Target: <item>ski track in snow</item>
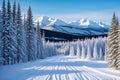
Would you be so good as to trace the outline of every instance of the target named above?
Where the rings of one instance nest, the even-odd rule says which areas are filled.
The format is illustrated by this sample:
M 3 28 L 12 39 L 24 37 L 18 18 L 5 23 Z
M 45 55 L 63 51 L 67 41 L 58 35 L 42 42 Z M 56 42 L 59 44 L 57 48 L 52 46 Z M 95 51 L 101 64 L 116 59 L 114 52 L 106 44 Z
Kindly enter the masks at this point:
M 42 60 L 35 61 L 31 62 L 18 64 L 14 65 L 0 66 L 0 80 L 120 80 L 120 74 L 118 71 L 116 76 L 116 72 L 107 70 L 104 68 L 107 68 L 107 66 L 106 62 L 103 61 L 103 63 L 98 61 L 91 61 L 81 60 L 74 56 L 75 57 L 65 56 L 53 56 L 55 57 L 50 57 L 46 59 Z

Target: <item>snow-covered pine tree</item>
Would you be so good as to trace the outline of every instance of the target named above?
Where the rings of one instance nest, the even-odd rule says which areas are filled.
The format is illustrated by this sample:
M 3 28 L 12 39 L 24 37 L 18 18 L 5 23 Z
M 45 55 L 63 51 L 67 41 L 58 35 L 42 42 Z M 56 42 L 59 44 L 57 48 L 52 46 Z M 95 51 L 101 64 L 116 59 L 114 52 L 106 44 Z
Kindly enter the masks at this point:
M 38 59 L 42 59 L 45 58 L 45 55 L 43 51 L 44 51 L 43 44 L 41 36 L 41 32 L 39 24 L 39 20 L 37 23 L 36 33 L 37 45 L 37 57 Z
M 69 55 L 70 47 L 70 43 L 71 42 L 67 41 L 67 45 L 66 48 L 67 46 L 67 50 L 65 54 L 65 55 Z
M 26 24 L 25 28 L 26 26 L 26 39 L 27 47 L 27 51 L 28 61 L 35 60 L 36 52 L 36 43 L 35 38 L 36 40 L 35 33 L 33 22 L 33 18 L 32 14 L 31 7 L 29 6 L 27 14 Z
M 17 63 L 21 62 L 25 62 L 26 60 L 26 55 L 27 57 L 26 52 L 25 40 L 25 36 L 24 27 L 22 23 L 21 12 L 20 8 L 20 4 L 18 2 L 18 7 L 16 16 L 15 21 L 16 21 L 15 25 L 16 23 L 17 37 Z
M 79 57 L 80 59 L 81 55 L 81 50 L 82 52 L 81 47 L 81 41 L 78 39 L 76 42 L 76 53 L 77 57 Z
M 0 12 L 0 54 L 1 52 L 1 39 L 2 27 L 2 20 L 1 9 Z
M 69 55 L 72 56 L 76 55 L 75 54 L 73 45 L 71 43 Z
M 85 55 L 85 59 L 87 55 L 87 49 L 88 43 L 88 39 L 85 39 L 84 43 Z
M 16 0 L 14 0 L 13 9 L 12 16 L 13 20 L 13 24 L 15 27 L 16 20 L 15 22 L 16 18 Z
M 2 61 L 3 65 L 6 65 L 7 64 L 8 54 L 9 54 L 8 51 L 8 43 L 7 45 L 8 41 L 8 37 L 7 39 L 8 31 L 5 30 L 7 30 L 6 23 L 6 9 L 5 0 L 3 0 L 2 9 L 2 27 L 1 40 L 1 46 L 2 44 L 1 49 L 1 54 L 3 58 L 3 63 Z
M 2 27 L 2 18 L 1 9 L 0 11 L 0 66 L 2 64 L 3 58 L 1 52 L 1 47 L 2 49 L 1 45 L 2 47 L 1 43 L 1 39 Z
M 46 42 L 45 37 L 45 32 L 43 30 L 42 37 L 43 44 L 44 46 Z
M 12 64 L 16 61 L 14 61 L 16 57 L 16 31 L 14 25 L 13 27 L 12 16 L 11 9 L 10 0 L 8 0 L 7 6 L 7 10 L 6 21 L 6 25 L 8 32 L 8 36 L 7 34 L 8 40 L 8 49 L 10 62 Z M 8 64 L 9 64 L 9 63 L 8 62 Z
M 80 49 L 80 45 L 79 44 L 81 43 L 77 43 L 77 56 L 79 59 L 81 55 L 80 51 L 81 53 Z
M 45 49 L 46 47 L 45 34 L 43 30 L 43 34 L 41 38 L 41 28 L 39 26 L 40 32 L 40 45 L 41 49 L 40 47 L 41 51 L 41 59 L 43 59 L 47 56 L 46 55 Z
M 39 60 L 41 56 L 40 49 L 40 35 L 41 37 L 40 32 L 39 25 L 39 21 L 37 21 L 37 24 L 36 33 L 37 45 L 37 55 L 36 55 Z
M 119 22 L 117 17 L 117 21 L 118 31 L 118 53 L 116 59 L 117 59 L 115 63 L 116 65 L 116 69 L 119 69 L 120 71 L 120 27 Z
M 111 67 L 116 69 L 116 63 L 117 59 L 116 58 L 118 55 L 117 56 L 118 52 L 118 38 L 117 40 L 118 36 L 118 29 L 116 17 L 114 12 L 113 15 L 110 29 L 108 35 L 108 40 L 107 47 L 107 51 L 108 55 L 107 53 L 107 59 L 108 63 L 110 66 Z
M 101 47 L 100 49 L 99 56 L 99 60 L 103 60 L 104 58 L 104 57 Z
M 7 13 L 6 11 L 5 4 L 5 0 L 3 1 L 2 14 L 2 26 L 3 24 L 2 33 L 2 37 L 1 35 L 2 39 L 2 43 L 1 41 L 2 45 L 2 51 L 1 52 L 4 59 L 3 65 L 4 63 L 4 65 L 9 64 L 13 64 L 14 63 L 14 59 L 16 56 L 16 44 L 15 35 L 16 33 L 12 23 L 11 10 L 10 1 L 8 0 L 7 9 Z
M 26 15 L 24 13 L 23 25 L 24 29 L 24 33 L 25 43 L 24 45 L 26 50 L 26 53 L 27 57 L 26 55 L 27 59 L 26 61 L 28 61 L 28 56 L 27 43 L 27 29 L 26 24 L 27 26 L 26 21 Z
M 100 54 L 101 42 L 101 37 L 100 37 L 96 40 L 97 48 L 97 53 L 99 59 Z
M 101 37 L 101 47 L 100 48 L 102 53 L 100 54 L 103 61 L 105 57 L 105 55 L 106 43 L 105 37 L 103 37 L 103 40 Z M 99 55 L 99 57 L 100 57 L 100 56 Z
M 104 60 L 107 61 L 107 45 L 105 45 L 105 51 L 104 56 Z
M 98 55 L 97 46 L 97 42 L 95 42 L 94 45 L 93 57 L 96 61 L 98 59 Z
M 87 51 L 87 57 L 86 57 L 89 61 L 91 58 L 91 48 L 90 41 L 88 42 Z
M 91 41 L 91 58 L 93 58 L 94 47 L 95 39 L 96 38 L 92 38 Z
M 42 37 L 42 42 L 44 51 L 43 51 L 45 55 L 46 57 L 47 55 L 46 56 L 47 52 L 46 50 L 47 48 L 45 37 L 45 32 L 43 30 Z
M 84 59 L 85 59 L 85 50 L 84 43 L 82 43 L 82 51 L 81 58 Z

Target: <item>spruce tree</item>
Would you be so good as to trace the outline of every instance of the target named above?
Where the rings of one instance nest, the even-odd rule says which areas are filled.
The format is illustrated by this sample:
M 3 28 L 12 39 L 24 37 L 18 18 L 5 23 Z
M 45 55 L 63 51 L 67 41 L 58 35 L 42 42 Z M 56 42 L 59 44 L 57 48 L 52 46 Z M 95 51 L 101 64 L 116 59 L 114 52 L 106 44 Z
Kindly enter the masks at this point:
M 2 25 L 2 21 L 1 10 L 0 11 L 0 32 L 1 34 Z
M 26 60 L 26 53 L 25 40 L 25 36 L 24 27 L 22 23 L 21 14 L 20 5 L 18 2 L 18 8 L 16 16 L 16 20 L 14 21 L 16 21 L 15 25 L 16 23 L 17 37 L 17 63 L 21 62 L 19 61 L 25 62 Z
M 114 12 L 113 15 L 110 29 L 108 34 L 108 38 L 107 49 L 107 54 L 108 52 L 107 59 L 108 63 L 110 66 L 111 67 L 116 69 L 117 65 L 116 67 L 116 62 L 117 60 L 116 58 L 118 55 L 117 56 L 118 52 L 118 29 L 116 17 Z
M 70 49 L 70 53 L 69 51 L 70 56 L 75 56 L 75 53 L 73 45 L 71 43 Z
M 43 51 L 44 51 L 43 44 L 41 36 L 41 32 L 39 24 L 39 20 L 37 23 L 36 33 L 37 45 L 37 58 L 42 59 L 46 56 L 45 55 Z
M 85 59 L 85 46 L 83 42 L 82 45 L 82 51 L 81 58 L 84 59 Z
M 12 16 L 13 20 L 13 24 L 15 27 L 16 20 L 15 22 L 16 18 L 16 0 L 14 0 L 13 9 Z
M 119 22 L 117 17 L 117 21 L 118 31 L 118 53 L 116 59 L 117 59 L 115 65 L 116 63 L 116 69 L 119 69 L 120 71 L 120 27 Z
M 27 14 L 26 24 L 25 28 L 26 26 L 26 37 L 27 49 L 28 61 L 34 60 L 35 59 L 36 49 L 36 45 L 35 36 L 35 32 L 33 22 L 33 18 L 32 14 L 31 7 L 29 6 Z
M 103 60 L 103 55 L 102 48 L 100 48 L 99 57 L 100 60 Z
M 77 57 L 80 58 L 81 54 L 80 55 L 81 50 L 80 52 L 80 46 L 78 42 L 77 45 Z
M 87 59 L 90 60 L 91 58 L 91 51 L 90 42 L 88 42 L 87 50 L 88 48 L 87 53 Z
M 97 42 L 95 42 L 94 46 L 93 57 L 96 61 L 98 59 L 98 55 L 97 46 Z
M 1 43 L 2 39 L 1 39 L 2 27 L 2 21 L 1 10 L 0 11 L 0 64 L 2 64 L 2 60 L 3 58 L 1 52 L 1 47 L 2 49 L 1 45 L 2 47 Z
M 43 46 L 47 45 L 44 43 L 46 43 L 45 36 L 45 32 L 43 30 L 42 36 Z
M 79 38 L 76 43 L 76 53 L 77 57 L 79 57 L 80 59 L 81 53 L 81 49 L 80 51 L 81 46 Z
M 4 60 L 3 63 L 4 65 L 8 63 L 7 62 L 6 59 L 7 61 L 8 49 L 8 43 L 7 45 L 8 41 L 8 38 L 7 37 L 8 33 L 6 25 L 6 7 L 5 0 L 3 0 L 2 9 L 2 27 L 1 40 L 1 46 L 2 44 L 1 49 L 1 54 Z
M 10 61 L 11 64 L 13 64 L 15 62 L 14 60 L 15 60 L 16 57 L 16 30 L 15 30 L 15 27 L 13 26 L 13 22 L 12 21 L 11 5 L 10 5 L 10 0 L 8 0 L 8 3 L 7 3 L 7 17 L 6 17 L 6 27 L 7 27 L 8 33 L 7 37 L 8 37 L 8 54 L 10 55 L 8 57 L 9 57 Z M 8 62 L 8 61 L 7 62 Z M 9 63 L 8 64 L 9 64 Z
M 7 7 L 7 12 L 6 9 L 5 4 L 5 0 L 3 1 L 2 12 L 2 30 L 1 39 L 2 39 L 1 42 L 2 46 L 1 50 L 2 48 L 1 53 L 2 55 L 4 60 L 3 64 L 5 65 L 6 64 L 13 64 L 14 63 L 14 59 L 16 56 L 16 52 L 15 54 L 16 50 L 16 45 L 15 47 L 16 43 L 15 38 L 15 33 L 12 23 L 11 10 L 10 1 L 8 0 Z

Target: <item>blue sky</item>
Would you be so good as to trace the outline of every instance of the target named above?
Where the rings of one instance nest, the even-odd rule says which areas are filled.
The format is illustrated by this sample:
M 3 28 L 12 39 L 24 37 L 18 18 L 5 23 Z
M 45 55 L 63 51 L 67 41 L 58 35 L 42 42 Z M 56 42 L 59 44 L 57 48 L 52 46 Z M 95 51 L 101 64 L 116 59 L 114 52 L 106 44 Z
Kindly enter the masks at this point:
M 109 24 L 111 20 L 112 13 L 115 11 L 119 18 L 120 14 L 120 0 L 17 0 L 15 1 L 20 2 L 23 14 L 26 13 L 28 6 L 31 5 L 34 16 L 34 20 L 35 19 L 40 16 L 50 16 L 50 17 L 62 19 L 62 20 L 67 22 L 70 21 L 79 20 L 77 19 L 85 18 L 93 20 L 105 22 L 105 23 Z M 0 7 L 2 4 L 2 0 L 0 0 Z M 12 4 L 14 0 L 10 0 L 11 2 Z

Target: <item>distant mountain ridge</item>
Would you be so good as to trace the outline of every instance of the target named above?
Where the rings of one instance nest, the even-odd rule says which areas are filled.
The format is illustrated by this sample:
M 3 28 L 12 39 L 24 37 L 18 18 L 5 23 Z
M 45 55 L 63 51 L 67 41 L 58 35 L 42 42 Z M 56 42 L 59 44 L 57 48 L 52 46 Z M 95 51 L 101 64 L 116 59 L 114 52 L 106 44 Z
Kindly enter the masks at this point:
M 109 25 L 107 25 L 101 22 L 97 22 L 90 20 L 86 19 L 82 19 L 75 21 L 74 21 L 67 23 L 59 19 L 55 19 L 50 17 L 44 16 L 42 16 L 38 18 L 35 22 L 39 21 L 40 23 L 40 27 L 43 29 L 54 31 L 65 33 L 73 34 L 78 35 L 96 35 L 107 34 L 107 33 L 109 29 Z

